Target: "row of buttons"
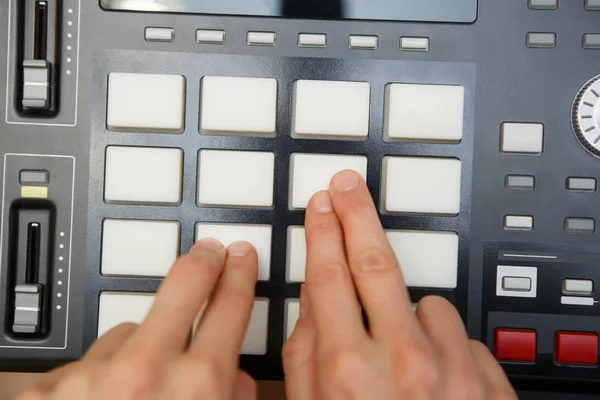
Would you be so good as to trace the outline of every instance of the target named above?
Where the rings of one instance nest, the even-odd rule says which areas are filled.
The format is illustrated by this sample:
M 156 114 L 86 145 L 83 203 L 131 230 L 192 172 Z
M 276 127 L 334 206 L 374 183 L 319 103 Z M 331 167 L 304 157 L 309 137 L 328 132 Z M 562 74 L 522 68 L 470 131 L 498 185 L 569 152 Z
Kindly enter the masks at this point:
M 145 40 L 149 42 L 173 42 L 175 39 L 175 29 L 166 27 L 146 27 L 144 34 Z M 226 39 L 226 32 L 223 30 L 214 30 L 200 29 L 196 31 L 195 38 L 196 42 L 200 44 L 214 44 L 221 45 L 225 43 Z M 253 46 L 275 46 L 277 39 L 276 32 L 254 31 L 247 32 L 246 43 Z M 379 37 L 375 35 L 350 35 L 348 38 L 348 46 L 352 49 L 377 49 L 379 44 Z M 327 46 L 327 35 L 322 33 L 299 33 L 297 39 L 297 43 L 299 47 L 308 47 L 323 48 Z M 428 51 L 430 46 L 430 39 L 427 37 L 400 37 L 400 49 L 406 51 Z
M 555 333 L 555 363 L 562 365 L 570 365 L 593 366 L 598 365 L 598 334 L 586 332 L 570 332 L 560 331 Z M 499 361 L 508 362 L 533 363 L 536 361 L 537 349 L 537 335 L 536 331 L 527 329 L 495 329 L 495 341 L 494 352 L 496 357 Z
M 179 253 L 181 227 L 179 221 L 131 220 L 107 219 L 103 221 L 102 236 L 101 273 L 106 276 L 157 277 L 165 277 Z M 401 266 L 406 284 L 410 287 L 419 287 L 441 289 L 454 289 L 457 285 L 458 248 L 458 235 L 453 232 L 427 231 L 406 231 L 390 230 L 386 233 Z M 272 225 L 198 222 L 195 228 L 195 241 L 210 237 L 218 240 L 226 246 L 236 241 L 247 241 L 257 249 L 259 270 L 258 281 L 269 281 L 271 275 Z M 304 226 L 289 226 L 287 232 L 287 257 L 286 280 L 290 283 L 301 283 L 305 281 L 306 267 L 306 247 Z
M 457 215 L 460 210 L 461 184 L 461 160 L 452 158 L 414 157 L 385 157 L 383 161 L 382 196 L 384 210 L 391 213 L 417 213 L 447 215 Z M 106 151 L 105 200 L 110 203 L 179 205 L 182 195 L 183 150 L 173 148 L 161 148 L 109 146 Z M 198 205 L 212 207 L 254 207 L 269 208 L 273 206 L 275 155 L 269 152 L 214 150 L 201 150 L 199 154 L 197 195 Z M 289 209 L 302 211 L 316 192 L 328 189 L 330 179 L 338 172 L 348 169 L 356 171 L 366 179 L 367 173 L 367 156 L 293 153 L 290 162 Z
M 564 221 L 564 231 L 570 233 L 595 233 L 595 218 L 566 217 Z M 506 215 L 504 218 L 504 229 L 508 230 L 525 231 L 532 231 L 534 227 L 534 220 L 533 216 L 517 215 Z
M 530 48 L 551 49 L 556 47 L 558 38 L 556 33 L 542 32 L 528 32 L 526 38 L 526 45 Z M 600 34 L 594 33 L 585 33 L 582 38 L 582 47 L 586 49 L 600 49 Z
M 533 10 L 555 10 L 559 8 L 559 0 L 528 0 L 528 7 Z M 600 11 L 600 0 L 585 0 L 584 5 L 584 9 L 591 11 Z
M 107 129 L 118 131 L 180 133 L 184 130 L 185 111 L 186 79 L 180 75 L 135 74 L 131 73 L 111 73 L 108 78 Z M 391 83 L 386 86 L 385 141 L 404 140 L 449 143 L 458 143 L 462 140 L 465 91 L 463 86 L 424 84 L 401 84 Z M 293 111 L 292 136 L 296 138 L 329 139 L 366 139 L 369 133 L 371 86 L 365 82 L 320 81 L 300 80 L 293 84 Z M 206 76 L 201 79 L 200 131 L 204 134 L 275 136 L 277 125 L 278 82 L 274 79 Z
M 585 177 L 569 177 L 566 181 L 566 190 L 570 192 L 593 193 L 597 190 L 597 181 L 595 178 Z M 506 175 L 505 180 L 505 188 L 511 190 L 524 190 L 531 191 L 535 189 L 536 184 L 536 180 L 535 176 L 529 175 Z

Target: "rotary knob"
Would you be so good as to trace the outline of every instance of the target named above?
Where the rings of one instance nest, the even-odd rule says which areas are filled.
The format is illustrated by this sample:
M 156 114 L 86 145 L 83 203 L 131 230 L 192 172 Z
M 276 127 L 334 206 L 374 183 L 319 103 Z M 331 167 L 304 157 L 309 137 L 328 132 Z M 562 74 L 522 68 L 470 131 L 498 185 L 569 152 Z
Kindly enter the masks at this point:
M 582 87 L 574 101 L 572 109 L 572 128 L 577 138 L 584 148 L 594 155 L 600 158 L 600 74 L 589 81 Z

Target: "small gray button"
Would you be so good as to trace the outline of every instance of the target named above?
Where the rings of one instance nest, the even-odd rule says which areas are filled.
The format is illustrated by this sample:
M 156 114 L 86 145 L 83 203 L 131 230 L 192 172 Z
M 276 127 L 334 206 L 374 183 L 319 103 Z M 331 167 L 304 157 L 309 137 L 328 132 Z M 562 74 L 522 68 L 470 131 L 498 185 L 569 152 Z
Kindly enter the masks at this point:
M 408 51 L 428 51 L 430 46 L 430 39 L 427 37 L 402 37 L 400 40 L 400 46 L 401 50 Z
M 15 286 L 15 305 L 13 329 L 13 333 L 35 333 L 39 331 L 40 325 L 41 304 L 42 286 L 37 284 L 24 284 Z
M 519 175 L 507 175 L 505 179 L 505 186 L 507 189 L 520 190 L 534 190 L 535 184 L 535 176 Z
M 595 232 L 595 220 L 590 218 L 565 218 L 565 230 L 568 232 L 591 233 Z
M 557 9 L 559 4 L 559 0 L 529 0 L 528 3 L 529 8 L 535 10 L 553 10 Z
M 531 291 L 532 283 L 531 279 L 528 277 L 516 277 L 506 276 L 502 278 L 502 289 L 506 291 L 510 291 L 527 292 Z
M 145 40 L 149 42 L 170 42 L 174 41 L 175 33 L 173 28 L 155 27 L 145 27 Z
M 600 49 L 600 34 L 585 34 L 583 37 L 583 47 L 587 49 Z
M 21 170 L 19 174 L 19 182 L 23 185 L 47 185 L 49 182 L 49 172 L 45 170 Z
M 31 109 L 45 109 L 49 107 L 50 81 L 50 67 L 48 62 L 44 60 L 25 60 L 23 63 L 23 91 L 22 106 Z
M 591 11 L 596 10 L 596 11 L 600 10 L 600 0 L 585 0 L 585 9 Z
M 527 47 L 534 48 L 552 48 L 556 47 L 557 39 L 557 35 L 554 33 L 537 33 L 531 32 L 527 34 L 526 41 Z
M 572 177 L 567 178 L 567 189 L 570 191 L 591 192 L 595 192 L 597 187 L 597 182 L 595 178 L 588 178 Z
M 591 296 L 593 293 L 593 281 L 585 279 L 565 279 L 563 282 L 562 293 L 565 295 L 570 295 Z

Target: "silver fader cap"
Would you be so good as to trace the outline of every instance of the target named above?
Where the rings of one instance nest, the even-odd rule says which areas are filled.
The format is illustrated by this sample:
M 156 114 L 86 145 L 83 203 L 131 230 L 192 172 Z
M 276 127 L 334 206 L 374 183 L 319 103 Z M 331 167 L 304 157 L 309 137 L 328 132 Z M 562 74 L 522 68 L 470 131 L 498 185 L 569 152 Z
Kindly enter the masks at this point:
M 47 109 L 50 105 L 50 66 L 48 62 L 44 60 L 25 60 L 23 63 L 23 88 L 22 107 L 30 109 Z
M 13 329 L 13 333 L 37 333 L 40 328 L 41 302 L 42 290 L 42 286 L 37 284 L 24 284 L 15 286 L 15 307 Z

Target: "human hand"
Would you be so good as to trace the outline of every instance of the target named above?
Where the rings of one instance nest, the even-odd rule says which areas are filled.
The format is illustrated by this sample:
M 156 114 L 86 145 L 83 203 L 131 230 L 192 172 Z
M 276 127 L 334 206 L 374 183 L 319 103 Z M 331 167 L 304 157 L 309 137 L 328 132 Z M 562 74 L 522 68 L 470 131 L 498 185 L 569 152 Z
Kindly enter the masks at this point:
M 483 344 L 469 339 L 459 314 L 449 302 L 439 297 L 426 297 L 419 304 L 415 314 L 396 258 L 383 230 L 366 184 L 357 173 L 345 171 L 334 177 L 328 191 L 317 193 L 307 207 L 305 226 L 307 246 L 307 262 L 306 281 L 301 294 L 301 316 L 292 337 L 285 344 L 283 354 L 288 400 L 339 399 L 391 399 L 456 400 L 479 399 L 493 400 L 516 399 L 516 395 L 501 367 Z M 365 328 L 361 315 L 361 303 L 369 321 L 369 330 Z
M 29 390 L 18 396 L 17 400 L 78 399 L 173 399 L 256 400 L 256 384 L 250 376 L 238 369 L 239 355 L 253 305 L 258 262 L 256 252 L 250 244 L 243 242 L 234 243 L 227 249 L 213 239 L 205 239 L 194 245 L 189 254 L 179 258 L 159 289 L 155 302 L 146 319 L 140 326 L 133 324 L 120 325 L 100 338 L 80 361 L 69 364 L 48 374 Z M 203 305 L 211 297 L 193 339 L 189 340 L 193 324 Z

